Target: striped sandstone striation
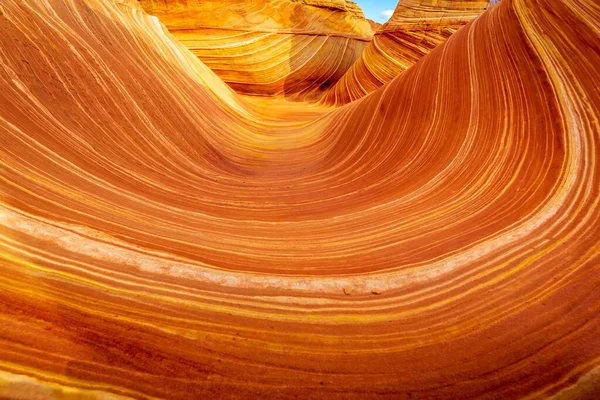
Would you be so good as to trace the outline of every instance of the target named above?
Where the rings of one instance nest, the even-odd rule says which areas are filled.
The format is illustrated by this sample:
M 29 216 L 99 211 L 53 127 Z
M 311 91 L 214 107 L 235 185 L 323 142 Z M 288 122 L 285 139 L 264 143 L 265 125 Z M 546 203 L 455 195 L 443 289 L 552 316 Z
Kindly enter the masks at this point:
M 341 105 L 356 100 L 377 89 L 387 83 L 414 64 L 467 23 L 478 16 L 489 7 L 489 0 L 468 0 L 464 1 L 446 0 L 402 0 L 398 5 L 391 19 L 377 32 L 372 41 L 356 62 L 344 76 L 326 95 L 324 102 Z
M 0 6 L 0 398 L 349 399 L 597 398 L 600 366 L 600 68 L 600 9 L 594 0 L 504 0 L 467 25 L 397 78 L 356 102 L 340 107 L 239 96 L 134 0 L 2 0 Z
M 327 89 L 337 82 L 357 59 L 372 38 L 372 31 L 360 8 L 354 2 L 342 0 L 221 0 L 185 1 L 179 0 L 142 0 L 141 4 L 147 12 L 157 16 L 167 27 L 171 33 L 235 90 L 243 94 L 267 96 L 282 96 L 299 99 L 316 99 Z

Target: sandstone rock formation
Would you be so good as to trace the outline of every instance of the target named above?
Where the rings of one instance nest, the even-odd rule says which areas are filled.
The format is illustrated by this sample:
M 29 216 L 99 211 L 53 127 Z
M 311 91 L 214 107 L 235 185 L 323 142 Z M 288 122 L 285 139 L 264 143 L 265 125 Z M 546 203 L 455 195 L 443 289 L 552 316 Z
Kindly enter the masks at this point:
M 383 26 L 383 25 L 379 23 L 369 19 L 367 19 L 371 27 L 371 29 L 373 33 L 377 33 Z
M 177 38 L 234 89 L 244 94 L 293 97 L 310 99 L 319 97 L 324 90 L 335 84 L 358 58 L 371 39 L 372 31 L 360 8 L 351 0 L 205 0 L 201 1 L 169 0 L 142 0 L 141 4 L 147 12 L 157 16 Z
M 360 100 L 339 108 L 274 99 L 247 99 L 235 93 L 133 0 L 2 0 L 0 10 L 0 398 L 349 399 L 597 398 L 600 363 L 600 47 L 600 11 L 595 0 L 503 0 L 466 26 L 400 76 Z
M 441 43 L 446 40 L 461 27 L 478 16 L 489 7 L 489 0 L 402 0 L 398 5 L 392 17 L 377 33 L 372 42 L 348 72 L 326 96 L 325 103 L 344 104 L 360 98 L 387 83 L 414 64 Z

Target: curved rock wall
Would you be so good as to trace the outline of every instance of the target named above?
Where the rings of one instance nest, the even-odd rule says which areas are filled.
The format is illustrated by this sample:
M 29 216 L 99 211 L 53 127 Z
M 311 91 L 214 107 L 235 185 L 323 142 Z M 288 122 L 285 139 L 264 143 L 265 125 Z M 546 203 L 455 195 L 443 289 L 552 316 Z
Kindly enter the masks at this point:
M 326 95 L 323 102 L 331 104 L 345 104 L 360 98 L 384 85 L 413 65 L 467 23 L 477 17 L 489 7 L 489 1 L 485 0 L 458 1 L 452 0 L 441 1 L 437 0 L 402 0 L 398 5 L 391 19 L 379 30 L 361 56 L 345 75 Z
M 600 168 L 598 162 L 600 142 L 600 48 L 600 11 L 593 0 L 504 0 L 451 37 L 405 73 L 362 99 L 339 109 L 278 100 L 247 100 L 234 93 L 160 24 L 125 0 L 2 0 L 0 13 L 0 398 L 188 398 L 349 399 L 596 398 L 600 363 Z
M 358 58 L 371 39 L 372 33 L 370 25 L 356 4 L 346 0 L 304 0 L 300 1 L 284 0 L 216 0 L 196 2 L 187 2 L 180 0 L 142 0 L 141 5 L 149 12 L 156 16 L 169 28 L 170 32 L 234 89 L 243 94 L 270 96 L 282 96 L 299 99 L 316 99 L 327 89 L 335 84 Z

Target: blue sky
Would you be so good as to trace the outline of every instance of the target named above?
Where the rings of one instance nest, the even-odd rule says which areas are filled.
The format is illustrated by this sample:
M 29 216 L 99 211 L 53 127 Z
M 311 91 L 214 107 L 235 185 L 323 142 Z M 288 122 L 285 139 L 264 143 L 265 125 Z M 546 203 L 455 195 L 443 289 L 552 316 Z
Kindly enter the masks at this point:
M 366 17 L 373 20 L 377 22 L 383 23 L 387 21 L 391 15 L 385 15 L 384 12 L 387 11 L 393 11 L 398 3 L 398 0 L 353 0 L 360 5 Z

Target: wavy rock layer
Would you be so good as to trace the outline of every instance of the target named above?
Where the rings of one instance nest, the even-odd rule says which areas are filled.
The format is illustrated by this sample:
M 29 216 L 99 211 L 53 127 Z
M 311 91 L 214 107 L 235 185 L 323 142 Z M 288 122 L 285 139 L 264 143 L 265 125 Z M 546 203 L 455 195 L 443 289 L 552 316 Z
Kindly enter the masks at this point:
M 242 100 L 158 23 L 128 2 L 81 0 L 3 0 L 0 9 L 0 194 L 0 397 L 265 398 L 439 398 L 597 397 L 600 360 L 600 177 L 599 156 L 600 8 L 591 0 L 504 0 L 467 26 L 395 80 L 361 100 L 337 109 L 276 100 Z
M 266 96 L 283 95 L 287 97 L 313 99 L 320 97 L 323 91 L 336 83 L 358 58 L 372 38 L 371 26 L 356 3 L 343 0 L 304 0 L 300 1 L 282 0 L 217 0 L 194 2 L 178 0 L 142 0 L 141 4 L 145 10 L 158 17 L 169 29 L 172 34 L 239 93 Z
M 362 55 L 351 68 L 326 96 L 324 102 L 332 104 L 344 104 L 360 98 L 384 85 L 413 65 L 467 23 L 481 14 L 490 5 L 488 0 L 457 1 L 453 0 L 403 0 L 398 5 L 391 19 L 380 29 Z

